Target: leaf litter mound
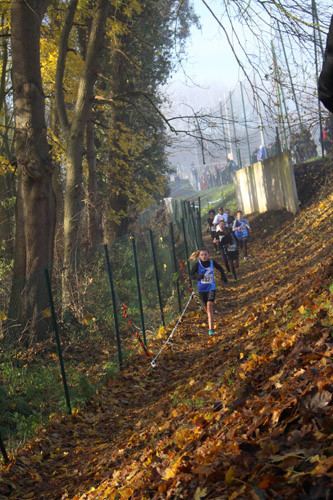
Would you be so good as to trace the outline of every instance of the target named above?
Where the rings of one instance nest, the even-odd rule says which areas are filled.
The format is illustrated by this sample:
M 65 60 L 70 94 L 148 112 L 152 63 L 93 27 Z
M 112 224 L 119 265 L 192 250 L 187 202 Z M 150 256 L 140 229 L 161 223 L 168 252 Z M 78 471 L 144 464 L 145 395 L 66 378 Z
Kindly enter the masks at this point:
M 333 462 L 332 443 L 333 428 L 332 397 L 333 392 L 332 271 L 331 247 L 332 237 L 332 196 L 326 182 L 326 192 L 294 217 L 284 211 L 253 215 L 250 219 L 253 232 L 249 246 L 250 260 L 240 262 L 239 281 L 219 286 L 215 310 L 215 337 L 208 337 L 206 318 L 193 303 L 174 337 L 157 361 L 155 370 L 140 353 L 118 377 L 110 380 L 86 408 L 69 416 L 53 417 L 48 428 L 40 429 L 33 440 L 13 458 L 8 466 L 3 465 L 0 498 L 49 500 L 183 499 L 303 499 L 328 499 L 332 497 Z M 174 325 L 169 325 L 149 347 L 157 353 Z

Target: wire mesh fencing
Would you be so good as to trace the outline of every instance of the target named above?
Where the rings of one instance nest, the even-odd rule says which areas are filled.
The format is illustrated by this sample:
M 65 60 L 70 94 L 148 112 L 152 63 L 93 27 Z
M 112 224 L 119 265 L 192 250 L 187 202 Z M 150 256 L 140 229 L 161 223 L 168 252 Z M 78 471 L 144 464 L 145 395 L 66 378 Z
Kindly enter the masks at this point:
M 202 239 L 199 210 L 192 204 L 184 203 L 181 211 L 174 213 L 170 222 L 139 234 L 129 235 L 112 240 L 108 245 L 103 245 L 81 252 L 77 252 L 66 270 L 55 265 L 52 273 L 47 269 L 27 279 L 2 284 L 0 291 L 1 347 L 0 358 L 0 449 L 3 459 L 7 459 L 6 449 L 12 451 L 18 448 L 26 439 L 30 437 L 38 426 L 47 422 L 51 414 L 68 413 L 85 404 L 107 379 L 116 375 L 134 353 L 141 353 L 149 358 L 149 344 L 161 327 L 173 320 L 181 311 L 188 298 L 189 290 L 178 270 L 180 262 L 186 263 L 189 255 L 199 247 Z

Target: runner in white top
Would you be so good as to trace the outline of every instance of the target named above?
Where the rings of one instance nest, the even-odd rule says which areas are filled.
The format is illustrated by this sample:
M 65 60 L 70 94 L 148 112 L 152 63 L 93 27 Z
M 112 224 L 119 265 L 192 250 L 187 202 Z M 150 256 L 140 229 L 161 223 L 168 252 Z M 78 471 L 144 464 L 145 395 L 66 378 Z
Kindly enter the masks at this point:
M 218 213 L 215 217 L 213 221 L 213 226 L 218 226 L 219 222 L 223 219 L 226 224 L 228 221 L 228 215 L 225 213 L 224 212 L 223 207 L 221 207 L 218 209 Z

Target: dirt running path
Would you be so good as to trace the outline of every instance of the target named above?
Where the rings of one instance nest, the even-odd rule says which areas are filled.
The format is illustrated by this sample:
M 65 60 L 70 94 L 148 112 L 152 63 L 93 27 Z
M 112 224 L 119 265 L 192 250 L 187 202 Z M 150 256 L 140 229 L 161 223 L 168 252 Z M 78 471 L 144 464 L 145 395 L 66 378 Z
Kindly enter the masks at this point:
M 137 463 L 136 481 L 137 486 L 146 467 L 156 458 L 152 451 L 155 440 L 164 450 L 159 459 L 159 467 L 155 466 L 149 474 L 149 484 L 167 484 L 161 480 L 162 470 L 170 482 L 175 477 L 166 450 L 171 450 L 178 438 L 177 429 L 186 427 L 186 419 L 202 407 L 206 413 L 220 403 L 221 394 L 217 395 L 216 390 L 206 395 L 205 388 L 219 381 L 232 379 L 233 375 L 227 367 L 244 356 L 243 337 L 250 323 L 254 325 L 259 322 L 269 328 L 272 313 L 287 300 L 292 308 L 298 308 L 303 302 L 305 286 L 310 286 L 314 279 L 326 279 L 329 250 L 319 239 L 313 238 L 314 230 L 320 232 L 329 211 L 328 205 L 323 205 L 318 212 L 307 212 L 295 219 L 285 212 L 273 212 L 254 218 L 251 222 L 253 233 L 249 246 L 249 261 L 240 260 L 239 279 L 236 284 L 231 277 L 227 285 L 219 284 L 215 311 L 216 335 L 209 338 L 206 318 L 193 303 L 170 346 L 165 349 L 157 362 L 157 367 L 153 370 L 142 355 L 135 356 L 130 365 L 120 376 L 108 383 L 87 408 L 71 416 L 55 419 L 47 429 L 41 429 L 36 437 L 2 472 L 3 482 L 0 487 L 0 499 L 21 500 L 25 499 L 50 500 L 108 498 L 181 498 L 176 496 L 168 496 L 166 491 L 148 490 L 145 497 L 139 487 L 137 495 L 120 479 L 127 467 L 127 477 Z M 254 388 L 248 383 L 242 385 L 242 390 L 233 395 L 233 404 L 239 405 Z M 179 447 L 186 451 L 194 441 L 189 435 L 189 441 L 179 436 Z M 156 339 L 151 347 L 156 353 L 164 339 Z M 309 217 L 313 217 L 311 231 L 304 226 Z M 197 491 L 199 480 L 185 491 Z M 206 424 L 204 419 L 197 429 L 205 433 Z M 117 474 L 119 474 L 119 494 L 115 497 L 116 488 Z M 207 476 L 192 471 L 189 475 L 199 478 Z M 105 496 L 96 493 L 103 484 Z M 183 498 L 193 498 L 193 493 L 184 493 Z M 184 485 L 189 480 L 184 467 Z

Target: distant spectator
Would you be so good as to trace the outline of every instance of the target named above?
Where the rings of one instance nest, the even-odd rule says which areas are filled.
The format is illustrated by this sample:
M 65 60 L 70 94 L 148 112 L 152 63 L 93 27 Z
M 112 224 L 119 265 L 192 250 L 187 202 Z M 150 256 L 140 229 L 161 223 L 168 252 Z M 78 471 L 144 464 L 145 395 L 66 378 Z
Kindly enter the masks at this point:
M 327 117 L 323 125 L 322 136 L 320 135 L 319 139 L 320 143 L 322 143 L 325 154 L 329 154 L 330 153 L 332 149 L 333 137 L 333 116 L 330 112 L 330 116 Z
M 257 153 L 257 161 L 262 161 L 266 159 L 267 158 L 266 153 L 265 147 L 264 145 L 260 145 L 259 149 Z
M 310 130 L 306 127 L 302 125 L 301 132 L 292 134 L 291 139 L 291 148 L 294 150 L 296 163 L 303 162 L 312 157 L 317 156 L 317 148 L 311 135 Z
M 251 155 L 251 163 L 253 164 L 257 162 L 258 160 L 257 161 L 257 156 L 259 151 L 260 150 L 256 147 L 253 151 Z
M 208 188 L 208 182 L 207 177 L 205 173 L 203 173 L 201 179 L 201 186 L 202 190 L 204 190 Z
M 237 165 L 233 159 L 228 159 L 227 167 L 232 170 L 237 170 L 238 166 Z
M 213 184 L 213 177 L 211 171 L 209 171 L 208 174 L 208 182 L 209 188 L 213 188 L 214 187 Z
M 323 147 L 324 153 L 327 154 L 329 153 L 330 147 L 330 142 L 328 138 L 328 132 L 327 127 L 328 126 L 324 125 L 322 130 L 322 134 L 320 134 L 319 140 Z
M 215 174 L 217 185 L 217 186 L 221 186 L 221 175 L 220 166 L 219 164 L 215 166 Z
M 197 169 L 193 166 L 191 170 L 194 181 L 197 182 L 198 178 L 198 173 Z

